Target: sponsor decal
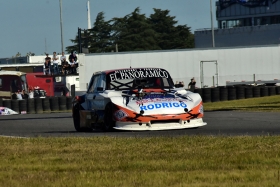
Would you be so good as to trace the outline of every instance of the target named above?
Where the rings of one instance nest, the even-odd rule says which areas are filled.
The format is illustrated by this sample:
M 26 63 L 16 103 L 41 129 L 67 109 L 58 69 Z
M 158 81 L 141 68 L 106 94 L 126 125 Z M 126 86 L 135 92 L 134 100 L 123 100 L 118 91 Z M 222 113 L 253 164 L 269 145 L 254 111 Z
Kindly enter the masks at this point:
M 126 117 L 127 116 L 129 115 L 122 110 L 117 110 L 119 111 L 116 111 L 114 115 L 116 119 L 120 120 Z
M 160 102 L 158 103 L 167 102 L 173 102 L 171 101 L 175 102 L 174 101 L 178 102 L 182 102 L 182 99 L 176 98 L 151 98 L 147 99 L 144 99 L 136 101 L 136 104 L 141 105 L 147 103 L 156 103 Z
M 169 76 L 168 72 L 162 69 L 156 68 L 150 68 L 136 69 L 130 68 L 132 69 L 120 70 L 114 71 L 114 72 L 109 74 L 110 80 L 112 81 L 125 79 L 129 79 L 142 78 L 153 77 L 168 78 Z
M 165 102 L 161 103 L 149 104 L 144 106 L 140 106 L 140 110 L 154 110 L 158 109 L 171 108 L 187 108 L 187 105 L 183 102 Z

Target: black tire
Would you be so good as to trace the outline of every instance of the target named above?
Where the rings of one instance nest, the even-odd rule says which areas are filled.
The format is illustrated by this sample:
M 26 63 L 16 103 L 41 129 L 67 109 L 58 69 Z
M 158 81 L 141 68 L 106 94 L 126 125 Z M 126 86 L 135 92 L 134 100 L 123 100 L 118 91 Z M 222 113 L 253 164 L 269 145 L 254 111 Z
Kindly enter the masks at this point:
M 104 121 L 104 123 L 102 125 L 102 130 L 105 131 L 112 131 L 113 129 L 114 126 L 115 128 L 115 121 L 113 120 L 113 116 L 114 104 L 112 103 L 108 103 L 105 108 Z
M 80 109 L 80 105 L 78 104 L 76 104 L 73 109 L 73 118 L 74 128 L 75 128 L 77 132 L 89 132 L 93 130 L 90 128 L 83 127 L 82 129 L 80 126 L 80 115 L 79 113 Z

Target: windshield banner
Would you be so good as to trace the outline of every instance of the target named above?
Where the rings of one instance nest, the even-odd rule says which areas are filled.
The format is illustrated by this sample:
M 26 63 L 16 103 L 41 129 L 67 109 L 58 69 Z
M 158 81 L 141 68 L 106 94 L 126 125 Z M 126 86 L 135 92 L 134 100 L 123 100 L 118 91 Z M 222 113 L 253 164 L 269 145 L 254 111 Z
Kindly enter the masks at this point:
M 132 79 L 143 78 L 152 77 L 165 78 L 169 78 L 169 74 L 166 70 L 157 68 L 148 68 L 136 69 L 130 68 L 132 69 L 117 70 L 113 72 L 112 71 L 109 75 L 111 81 L 127 79 Z

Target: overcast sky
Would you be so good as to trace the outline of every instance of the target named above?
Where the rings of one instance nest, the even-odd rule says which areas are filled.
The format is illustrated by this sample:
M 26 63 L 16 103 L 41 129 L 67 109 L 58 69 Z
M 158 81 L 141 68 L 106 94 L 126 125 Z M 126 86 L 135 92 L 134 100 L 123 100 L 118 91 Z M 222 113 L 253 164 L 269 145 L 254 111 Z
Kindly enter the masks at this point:
M 0 58 L 8 58 L 16 55 L 17 51 L 24 57 L 29 51 L 41 56 L 45 52 L 51 53 L 54 51 L 61 53 L 60 11 L 60 0 L 1 0 L 0 7 L 1 25 L 0 34 Z M 196 29 L 211 28 L 210 7 L 210 0 L 90 0 L 91 24 L 92 26 L 98 13 L 103 11 L 105 14 L 105 20 L 109 20 L 115 17 L 122 17 L 133 12 L 135 8 L 140 7 L 141 13 L 149 17 L 153 12 L 153 8 L 165 10 L 170 10 L 169 16 L 175 16 L 178 24 L 190 26 L 193 33 Z M 62 11 L 64 47 L 72 45 L 70 39 L 75 38 L 78 28 L 87 29 L 87 0 L 62 0 Z M 216 28 L 215 5 L 215 0 L 212 1 L 214 25 Z

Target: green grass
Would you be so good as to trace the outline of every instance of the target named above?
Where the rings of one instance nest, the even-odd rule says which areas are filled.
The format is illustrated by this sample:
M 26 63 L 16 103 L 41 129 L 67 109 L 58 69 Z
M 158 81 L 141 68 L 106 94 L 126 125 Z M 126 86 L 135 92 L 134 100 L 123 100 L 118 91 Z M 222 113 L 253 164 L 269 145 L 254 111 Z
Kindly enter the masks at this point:
M 185 186 L 279 186 L 280 154 L 280 146 L 279 137 L 275 136 L 245 137 L 184 136 L 186 137 L 119 138 L 111 137 L 75 138 L 0 138 L 0 186 L 115 186 L 128 187 L 135 186 L 172 186 L 176 187 Z
M 31 187 L 44 186 L 90 186 L 147 187 L 167 186 L 174 187 L 190 186 L 195 187 L 216 186 L 220 187 L 237 186 L 280 186 L 280 136 L 256 136 L 252 137 L 246 136 L 233 137 L 215 136 L 197 136 L 132 138 L 104 137 L 80 138 L 73 137 L 69 138 L 0 138 L 0 186 L 27 186 Z M 205 110 L 211 111 L 220 110 L 265 111 L 280 111 L 280 96 L 267 97 L 210 103 L 204 103 Z
M 276 95 L 276 96 L 263 97 L 237 100 L 218 102 L 208 103 L 204 103 L 204 107 L 205 111 L 216 111 L 225 110 L 223 111 L 230 110 L 249 111 L 254 111 L 273 112 L 280 112 L 280 95 Z

